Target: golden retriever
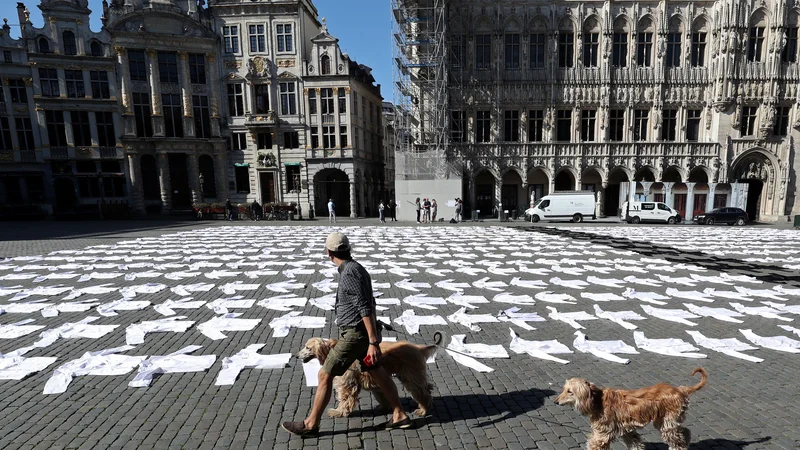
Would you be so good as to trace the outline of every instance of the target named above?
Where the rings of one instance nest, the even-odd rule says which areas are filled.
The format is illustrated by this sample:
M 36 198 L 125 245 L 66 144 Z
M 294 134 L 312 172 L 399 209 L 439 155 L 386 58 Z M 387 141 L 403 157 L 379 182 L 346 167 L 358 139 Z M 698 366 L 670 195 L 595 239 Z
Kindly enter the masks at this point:
M 587 446 L 588 450 L 607 450 L 615 439 L 619 437 L 631 449 L 641 450 L 645 449 L 637 430 L 652 422 L 671 450 L 687 450 L 691 436 L 690 431 L 682 425 L 689 402 L 689 396 L 705 386 L 707 382 L 707 372 L 699 367 L 692 372 L 692 376 L 699 372 L 701 376 L 700 382 L 694 386 L 681 386 L 677 387 L 664 383 L 636 390 L 602 389 L 582 378 L 573 378 L 566 381 L 562 392 L 555 401 L 560 405 L 573 405 L 577 412 L 589 417 L 592 430 Z
M 382 356 L 379 363 L 390 375 L 394 374 L 419 405 L 414 414 L 424 417 L 431 405 L 433 385 L 429 380 L 426 364 L 426 360 L 436 352 L 437 346 L 442 342 L 442 334 L 437 332 L 434 336 L 435 344 L 426 346 L 414 344 L 406 341 L 390 342 L 381 342 L 380 347 Z M 349 416 L 359 401 L 359 394 L 362 389 L 371 392 L 384 410 L 391 410 L 369 371 L 361 372 L 359 361 L 355 361 L 344 375 L 334 378 L 334 385 L 338 407 L 328 410 L 328 416 L 334 418 Z M 306 362 L 316 358 L 323 365 L 329 352 L 337 343 L 337 339 L 310 338 L 296 356 Z

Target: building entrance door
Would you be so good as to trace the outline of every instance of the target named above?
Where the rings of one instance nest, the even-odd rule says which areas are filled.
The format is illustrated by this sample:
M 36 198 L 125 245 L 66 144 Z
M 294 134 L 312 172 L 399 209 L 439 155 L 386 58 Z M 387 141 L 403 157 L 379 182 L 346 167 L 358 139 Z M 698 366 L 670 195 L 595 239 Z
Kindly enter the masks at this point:
M 274 173 L 272 172 L 264 171 L 259 173 L 260 193 L 262 206 L 276 201 L 275 196 L 275 192 Z

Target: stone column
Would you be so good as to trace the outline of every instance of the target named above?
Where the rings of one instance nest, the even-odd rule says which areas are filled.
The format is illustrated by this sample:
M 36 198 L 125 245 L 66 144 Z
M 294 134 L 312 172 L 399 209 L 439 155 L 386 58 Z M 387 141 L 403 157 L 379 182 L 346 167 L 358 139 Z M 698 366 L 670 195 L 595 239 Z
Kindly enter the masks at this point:
M 650 191 L 651 185 L 652 187 L 653 182 L 647 182 L 643 181 L 641 183 L 643 187 L 643 193 L 645 196 L 645 201 L 650 201 L 649 197 Z
M 494 188 L 494 204 L 497 208 L 498 214 L 497 218 L 500 218 L 504 207 L 502 203 L 502 179 L 495 179 Z
M 224 149 L 215 149 L 214 158 L 214 167 L 216 186 L 216 197 L 218 201 L 227 200 L 230 195 L 229 191 L 228 170 L 226 154 Z
M 356 186 L 355 181 L 351 180 L 349 186 L 349 190 L 350 212 L 350 218 L 357 218 L 357 213 L 356 208 L 357 210 L 356 193 Z
M 206 79 L 209 85 L 209 102 L 211 122 L 211 130 L 212 136 L 217 137 L 221 136 L 220 127 L 219 102 L 218 99 L 217 74 L 215 60 L 215 54 L 209 52 L 206 56 Z
M 50 37 L 52 38 L 53 44 L 51 49 L 54 54 L 63 54 L 62 43 L 62 37 L 57 28 L 56 21 L 57 23 L 57 18 L 53 16 L 50 16 L 49 19 Z
M 90 127 L 90 134 L 91 142 L 93 146 L 99 146 L 99 140 L 98 133 L 97 129 L 96 116 L 94 112 L 88 112 L 88 116 Z
M 714 207 L 714 201 L 715 191 L 717 183 L 708 183 L 708 191 L 706 205 L 706 211 L 711 211 Z
M 162 214 L 169 214 L 171 207 L 171 198 L 172 192 L 169 171 L 169 161 L 166 153 L 158 153 L 158 170 L 161 193 L 162 205 Z
M 193 116 L 191 83 L 189 73 L 188 54 L 184 51 L 178 51 L 180 80 L 183 109 L 183 118 L 182 116 L 184 133 L 186 137 L 195 137 L 196 135 L 195 125 Z
M 664 203 L 671 208 L 675 207 L 674 206 L 673 188 L 675 183 L 673 182 L 662 182 L 663 186 L 664 196 Z
M 123 108 L 122 114 L 125 123 L 124 130 L 125 137 L 135 137 L 136 133 L 135 120 L 133 114 L 133 108 L 131 98 L 131 92 L 129 66 L 127 56 L 127 50 L 121 46 L 115 46 L 114 49 L 117 54 L 117 62 L 120 71 L 121 91 L 120 96 Z M 109 84 L 114 86 L 114 83 Z
M 130 153 L 127 156 L 131 189 L 129 197 L 131 200 L 131 207 L 135 215 L 145 215 L 142 178 L 138 155 Z
M 470 176 L 468 181 L 470 201 L 470 214 L 477 209 L 476 200 L 476 186 L 474 177 Z
M 149 82 L 151 90 L 153 133 L 154 137 L 164 137 L 165 132 L 161 98 L 160 83 L 160 79 L 158 66 L 157 53 L 155 50 L 147 50 L 147 55 L 149 74 Z
M 199 171 L 198 156 L 194 153 L 187 153 L 187 164 L 190 190 L 193 204 L 200 203 L 203 199 L 200 190 L 199 177 L 200 173 Z
M 694 201 L 694 189 L 695 183 L 691 182 L 687 182 L 689 183 L 685 183 L 687 190 L 686 210 L 686 214 L 685 221 L 691 221 L 693 217 Z
M 357 192 L 358 198 L 358 210 L 357 214 L 361 217 L 365 217 L 365 205 L 366 199 L 365 200 L 366 185 L 366 181 L 362 176 L 358 181 L 357 185 L 359 188 Z

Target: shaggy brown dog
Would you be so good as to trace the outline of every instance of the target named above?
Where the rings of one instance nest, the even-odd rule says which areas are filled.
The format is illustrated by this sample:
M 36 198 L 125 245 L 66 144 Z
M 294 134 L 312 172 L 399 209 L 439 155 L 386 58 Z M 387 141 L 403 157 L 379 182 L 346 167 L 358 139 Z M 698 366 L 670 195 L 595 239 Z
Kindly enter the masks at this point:
M 660 432 L 663 440 L 668 444 L 670 450 L 687 450 L 690 439 L 690 431 L 682 426 L 689 401 L 689 396 L 707 384 L 707 372 L 701 368 L 696 368 L 691 375 L 701 374 L 701 381 L 693 387 L 683 386 L 675 387 L 665 383 L 635 390 L 603 389 L 581 378 L 573 378 L 566 381 L 562 392 L 555 401 L 560 405 L 572 404 L 578 412 L 589 417 L 592 430 L 587 446 L 588 450 L 607 450 L 617 437 L 621 438 L 629 449 L 644 450 L 644 446 L 637 430 L 652 422 Z
M 443 337 L 438 331 L 435 335 L 435 344 L 426 346 L 414 344 L 406 341 L 390 342 L 382 342 L 380 346 L 382 356 L 379 363 L 389 374 L 394 374 L 418 404 L 418 409 L 414 411 L 417 416 L 425 416 L 431 404 L 434 385 L 429 381 L 426 360 L 435 352 Z M 334 378 L 334 385 L 338 407 L 328 410 L 328 417 L 347 417 L 359 402 L 359 394 L 362 389 L 370 391 L 385 411 L 391 409 L 369 371 L 361 373 L 359 362 L 355 361 L 343 376 Z M 304 348 L 297 353 L 297 357 L 307 362 L 315 358 L 323 365 L 329 352 L 337 343 L 337 339 L 310 338 Z

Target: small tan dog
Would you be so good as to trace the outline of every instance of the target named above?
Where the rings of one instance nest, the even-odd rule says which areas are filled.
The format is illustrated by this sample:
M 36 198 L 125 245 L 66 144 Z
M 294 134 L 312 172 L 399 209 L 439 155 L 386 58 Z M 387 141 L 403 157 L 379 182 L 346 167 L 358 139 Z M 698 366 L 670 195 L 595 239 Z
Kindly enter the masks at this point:
M 683 386 L 675 387 L 665 383 L 635 390 L 603 389 L 581 378 L 573 378 L 566 381 L 562 392 L 555 401 L 560 405 L 573 405 L 578 412 L 589 417 L 592 433 L 587 444 L 588 450 L 608 450 L 615 439 L 620 437 L 630 450 L 644 450 L 644 446 L 637 430 L 652 422 L 671 450 L 687 450 L 691 436 L 690 431 L 682 425 L 689 402 L 689 396 L 705 386 L 707 382 L 707 372 L 699 367 L 692 372 L 692 376 L 699 372 L 701 376 L 700 382 L 693 387 Z
M 434 336 L 435 344 L 426 346 L 414 344 L 406 341 L 390 342 L 381 342 L 380 347 L 382 356 L 379 364 L 390 374 L 394 374 L 418 404 L 418 409 L 413 412 L 419 416 L 425 416 L 431 405 L 433 385 L 429 380 L 426 364 L 426 360 L 436 352 L 437 346 L 442 342 L 442 334 L 437 332 Z M 334 378 L 334 387 L 338 404 L 337 408 L 328 410 L 328 416 L 332 418 L 347 417 L 359 402 L 359 394 L 362 389 L 370 391 L 385 411 L 391 409 L 369 372 L 361 372 L 359 362 L 355 361 L 343 376 Z M 337 339 L 310 338 L 303 349 L 297 353 L 297 357 L 307 362 L 315 358 L 323 365 L 329 352 L 337 343 Z

